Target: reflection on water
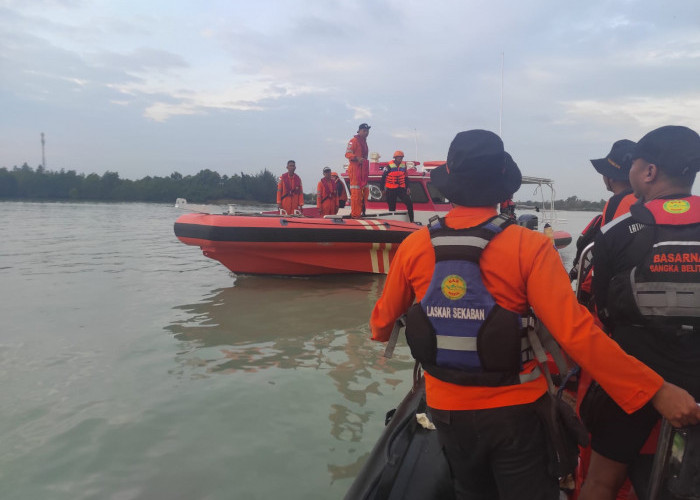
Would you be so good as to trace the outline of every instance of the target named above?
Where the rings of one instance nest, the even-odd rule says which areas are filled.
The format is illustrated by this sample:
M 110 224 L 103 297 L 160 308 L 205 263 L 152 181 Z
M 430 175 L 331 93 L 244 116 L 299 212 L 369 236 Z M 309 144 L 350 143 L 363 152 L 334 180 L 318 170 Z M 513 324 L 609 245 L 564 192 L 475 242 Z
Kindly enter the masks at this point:
M 365 427 L 369 424 L 376 430 L 384 412 L 399 401 L 387 400 L 379 417 L 375 408 L 367 408 L 368 396 L 382 397 L 382 385 L 391 388 L 409 382 L 413 361 L 405 348 L 398 350 L 394 359 L 388 361 L 382 357 L 383 345 L 369 340 L 368 317 L 381 292 L 385 276 L 361 275 L 346 275 L 304 279 L 296 278 L 252 276 L 237 277 L 231 287 L 214 290 L 200 302 L 177 306 L 178 318 L 165 328 L 185 344 L 178 360 L 183 369 L 181 373 L 199 377 L 217 374 L 236 375 L 238 381 L 245 376 L 266 371 L 308 370 L 329 378 L 340 397 L 326 398 L 322 401 L 330 423 L 330 434 L 334 440 L 332 451 L 342 443 L 353 447 L 362 440 Z M 366 453 L 332 453 L 327 468 L 332 480 L 354 477 L 367 457 Z M 347 459 L 350 454 L 350 463 L 330 463 Z M 277 383 L 274 378 L 269 383 Z
M 176 306 L 175 308 L 186 313 L 184 320 L 174 322 L 168 328 L 179 340 L 196 340 L 204 346 L 257 344 L 284 339 L 295 340 L 313 333 L 356 326 L 367 322 L 368 312 L 381 294 L 383 277 L 371 275 L 348 275 L 310 278 L 296 278 L 253 276 L 238 276 L 231 287 L 214 290 L 199 303 Z

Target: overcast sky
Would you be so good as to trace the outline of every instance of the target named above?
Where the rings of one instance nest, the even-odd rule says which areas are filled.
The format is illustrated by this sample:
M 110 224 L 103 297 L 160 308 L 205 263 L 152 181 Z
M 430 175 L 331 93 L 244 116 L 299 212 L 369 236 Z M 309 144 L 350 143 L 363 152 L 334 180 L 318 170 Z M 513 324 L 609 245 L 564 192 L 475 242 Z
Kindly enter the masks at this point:
M 194 174 L 206 167 L 222 174 L 255 173 L 267 168 L 281 175 L 288 159 L 295 159 L 307 193 L 313 191 L 324 166 L 342 169 L 345 147 L 361 121 L 370 123 L 369 148 L 388 160 L 395 149 L 404 149 L 408 160 L 443 160 L 456 132 L 479 127 L 499 133 L 524 174 L 554 178 L 558 199 L 573 196 L 594 200 L 609 196 L 588 159 L 606 156 L 615 139 L 637 139 L 658 125 L 679 124 L 700 130 L 700 0 L 543 1 L 443 0 L 204 0 L 0 0 L 0 167 L 42 164 L 40 133 L 45 133 L 46 168 L 84 173 L 115 171 L 123 178 Z M 531 188 L 525 185 L 514 198 L 531 199 Z

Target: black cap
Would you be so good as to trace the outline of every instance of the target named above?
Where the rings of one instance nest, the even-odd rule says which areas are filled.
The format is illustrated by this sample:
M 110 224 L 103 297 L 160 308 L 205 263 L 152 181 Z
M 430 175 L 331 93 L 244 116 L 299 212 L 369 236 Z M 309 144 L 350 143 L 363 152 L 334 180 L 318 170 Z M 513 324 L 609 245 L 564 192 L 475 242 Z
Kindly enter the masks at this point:
M 636 144 L 630 140 L 623 139 L 615 142 L 606 158 L 590 160 L 596 171 L 605 176 L 615 180 L 624 181 L 628 181 L 629 177 L 629 173 L 632 163 L 632 153 Z
M 519 189 L 522 179 L 521 173 L 513 159 L 504 149 L 502 140 L 495 133 L 484 130 L 471 130 L 458 133 L 453 140 L 449 148 L 446 164 L 436 168 L 431 173 L 431 181 L 451 202 L 464 206 L 483 206 L 494 205 L 510 198 Z
M 330 172 L 331 172 L 331 168 L 327 166 L 323 168 L 323 173 Z
M 638 141 L 632 155 L 633 160 L 640 158 L 655 165 L 671 177 L 678 177 L 700 171 L 700 135 L 691 129 L 683 126 L 663 126 L 648 133 Z
M 358 131 L 364 129 L 370 130 L 368 129 L 372 128 L 366 123 L 361 123 L 358 128 Z

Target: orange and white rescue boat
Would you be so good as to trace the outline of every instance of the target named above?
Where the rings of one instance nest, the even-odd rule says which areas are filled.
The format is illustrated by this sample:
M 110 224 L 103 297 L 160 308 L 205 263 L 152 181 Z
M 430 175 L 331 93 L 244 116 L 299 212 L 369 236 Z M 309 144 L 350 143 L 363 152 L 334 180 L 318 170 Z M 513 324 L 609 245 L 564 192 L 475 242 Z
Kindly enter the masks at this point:
M 190 213 L 179 217 L 174 224 L 175 235 L 182 243 L 200 247 L 204 255 L 220 262 L 234 273 L 298 276 L 349 273 L 372 273 L 387 274 L 390 263 L 401 241 L 411 233 L 427 223 L 432 216 L 446 214 L 452 204 L 430 183 L 430 170 L 445 162 L 427 162 L 419 169 L 419 163 L 408 162 L 408 185 L 413 203 L 416 223 L 411 223 L 405 210 L 390 212 L 380 186 L 384 163 L 370 161 L 369 198 L 365 207 L 365 216 L 360 219 L 351 219 L 349 206 L 341 209 L 337 215 L 320 217 L 316 207 L 304 207 L 303 213 L 290 215 L 277 212 L 249 213 L 237 213 L 231 205 L 228 212 L 217 214 L 205 207 L 188 204 L 179 198 L 176 207 L 210 213 Z M 536 229 L 537 221 L 530 216 L 525 225 Z M 568 239 L 559 241 L 565 246 L 571 241 L 571 236 L 564 232 Z M 348 186 L 347 174 L 343 172 L 344 187 Z M 554 239 L 556 245 L 558 235 L 555 231 Z

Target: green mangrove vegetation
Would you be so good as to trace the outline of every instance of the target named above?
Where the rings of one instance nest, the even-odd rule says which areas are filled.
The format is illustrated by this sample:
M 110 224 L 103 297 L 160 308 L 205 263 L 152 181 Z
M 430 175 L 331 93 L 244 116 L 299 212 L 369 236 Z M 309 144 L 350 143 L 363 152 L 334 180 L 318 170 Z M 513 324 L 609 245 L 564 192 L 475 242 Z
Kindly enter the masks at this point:
M 206 203 L 230 200 L 266 203 L 276 203 L 277 177 L 266 169 L 254 175 L 243 174 L 223 175 L 208 169 L 202 170 L 197 174 L 184 176 L 176 171 L 167 177 L 148 176 L 138 180 L 121 179 L 117 172 L 106 171 L 102 176 L 92 173 L 88 175 L 78 174 L 72 170 L 49 171 L 40 166 L 34 169 L 25 164 L 20 167 L 16 166 L 12 169 L 0 168 L 0 200 L 43 200 L 167 202 L 174 202 L 176 198 L 181 197 L 195 203 Z

